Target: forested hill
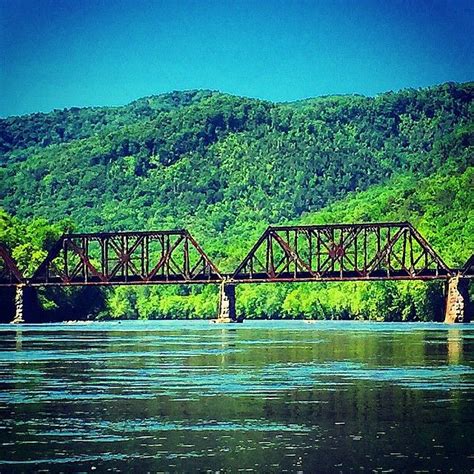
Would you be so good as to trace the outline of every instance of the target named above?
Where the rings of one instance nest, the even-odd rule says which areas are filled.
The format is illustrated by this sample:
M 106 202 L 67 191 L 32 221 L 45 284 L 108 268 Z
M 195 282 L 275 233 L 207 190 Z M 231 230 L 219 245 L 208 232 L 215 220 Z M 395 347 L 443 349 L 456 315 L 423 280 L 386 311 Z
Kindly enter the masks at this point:
M 221 232 L 239 219 L 276 222 L 318 209 L 346 195 L 384 181 L 395 173 L 407 171 L 427 174 L 440 167 L 452 154 L 460 166 L 466 166 L 470 155 L 467 146 L 472 131 L 473 83 L 460 85 L 448 84 L 430 89 L 384 94 L 374 98 L 344 96 L 312 99 L 294 104 L 276 104 L 210 92 L 184 92 L 142 99 L 122 108 L 77 109 L 5 119 L 0 122 L 2 169 L 0 194 L 5 209 L 22 217 L 41 215 L 54 220 L 70 215 L 82 229 L 155 227 L 165 225 L 189 225 L 196 218 L 204 220 L 211 230 Z
M 77 230 L 142 229 L 188 227 L 223 269 L 232 268 L 248 248 L 250 240 L 269 223 L 307 220 L 383 220 L 387 218 L 416 220 L 439 245 L 452 247 L 455 237 L 442 233 L 456 221 L 472 219 L 474 210 L 471 197 L 474 134 L 473 109 L 474 82 L 462 84 L 449 83 L 425 89 L 382 94 L 376 97 L 350 96 L 332 96 L 279 104 L 209 91 L 178 92 L 144 98 L 122 107 L 78 108 L 0 120 L 0 194 L 3 207 L 26 225 L 34 218 L 43 217 L 53 224 L 65 219 Z M 138 293 L 143 290 L 119 289 L 110 299 L 117 298 L 115 309 L 126 300 L 123 313 L 150 314 L 128 306 L 136 297 L 122 295 L 129 291 Z M 462 235 L 457 258 L 463 258 L 473 248 L 472 237 Z M 182 314 L 206 313 L 193 303 Z M 376 211 L 371 200 L 376 194 L 381 204 Z M 275 314 L 285 310 L 275 305 L 267 313 Z M 433 215 L 431 222 L 423 221 L 423 214 Z M 288 314 L 293 314 L 294 302 L 287 305 Z M 417 193 L 423 195 L 424 202 L 417 201 Z M 152 289 L 151 293 L 175 291 Z M 4 229 L 9 218 L 4 216 Z

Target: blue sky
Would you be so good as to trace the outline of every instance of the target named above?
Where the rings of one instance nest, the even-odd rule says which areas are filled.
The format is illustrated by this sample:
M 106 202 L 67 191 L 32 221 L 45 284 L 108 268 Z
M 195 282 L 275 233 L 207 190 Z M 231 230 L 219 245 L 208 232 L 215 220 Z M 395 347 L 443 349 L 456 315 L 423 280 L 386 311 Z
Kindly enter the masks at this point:
M 205 0 L 0 0 L 0 117 L 73 106 L 120 105 L 143 96 L 178 90 L 204 88 L 277 101 L 285 101 L 326 94 L 357 93 L 371 95 L 388 90 L 431 85 L 447 81 L 474 80 L 474 0 L 346 0 L 296 1 L 258 0 L 211 1 Z

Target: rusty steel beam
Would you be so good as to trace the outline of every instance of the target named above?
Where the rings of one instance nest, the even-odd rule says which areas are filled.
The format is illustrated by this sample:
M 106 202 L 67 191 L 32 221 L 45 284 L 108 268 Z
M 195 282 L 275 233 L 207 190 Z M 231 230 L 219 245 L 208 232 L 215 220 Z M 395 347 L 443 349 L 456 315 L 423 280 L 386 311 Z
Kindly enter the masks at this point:
M 0 286 L 12 286 L 24 283 L 24 278 L 22 274 L 18 268 L 15 262 L 8 251 L 4 246 L 0 245 Z
M 28 282 L 32 286 L 66 285 L 109 285 L 132 284 L 165 284 L 218 283 L 224 280 L 222 275 L 187 230 L 167 230 L 169 231 L 115 232 L 68 234 L 61 237 L 48 254 L 46 258 Z

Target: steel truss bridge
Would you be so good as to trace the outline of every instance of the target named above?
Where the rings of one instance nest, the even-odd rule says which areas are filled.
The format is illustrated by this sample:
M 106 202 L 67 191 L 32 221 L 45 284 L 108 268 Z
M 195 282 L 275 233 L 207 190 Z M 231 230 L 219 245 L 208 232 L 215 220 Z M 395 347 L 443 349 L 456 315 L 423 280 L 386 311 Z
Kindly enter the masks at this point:
M 287 282 L 374 280 L 445 280 L 457 275 L 469 279 L 474 277 L 474 255 L 460 268 L 449 268 L 440 256 L 409 222 L 387 223 L 314 225 L 300 226 L 272 226 L 268 227 L 233 273 L 222 273 L 187 230 L 131 232 L 81 233 L 63 235 L 54 245 L 43 262 L 31 277 L 25 278 L 5 247 L 0 247 L 0 286 L 7 286 L 159 284 L 195 284 Z

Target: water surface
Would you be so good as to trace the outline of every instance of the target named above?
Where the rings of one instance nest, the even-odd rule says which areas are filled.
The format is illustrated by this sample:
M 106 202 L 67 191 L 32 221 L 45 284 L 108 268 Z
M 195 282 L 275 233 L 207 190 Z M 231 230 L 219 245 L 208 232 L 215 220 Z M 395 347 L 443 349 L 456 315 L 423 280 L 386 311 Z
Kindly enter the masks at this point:
M 340 322 L 246 322 L 241 325 L 217 325 L 206 322 L 134 322 L 82 324 L 0 325 L 0 472 L 48 471 L 203 471 L 210 470 L 276 472 L 286 471 L 329 472 L 370 470 L 379 472 L 394 470 L 458 472 L 474 470 L 474 359 L 474 327 L 416 323 L 411 324 Z

